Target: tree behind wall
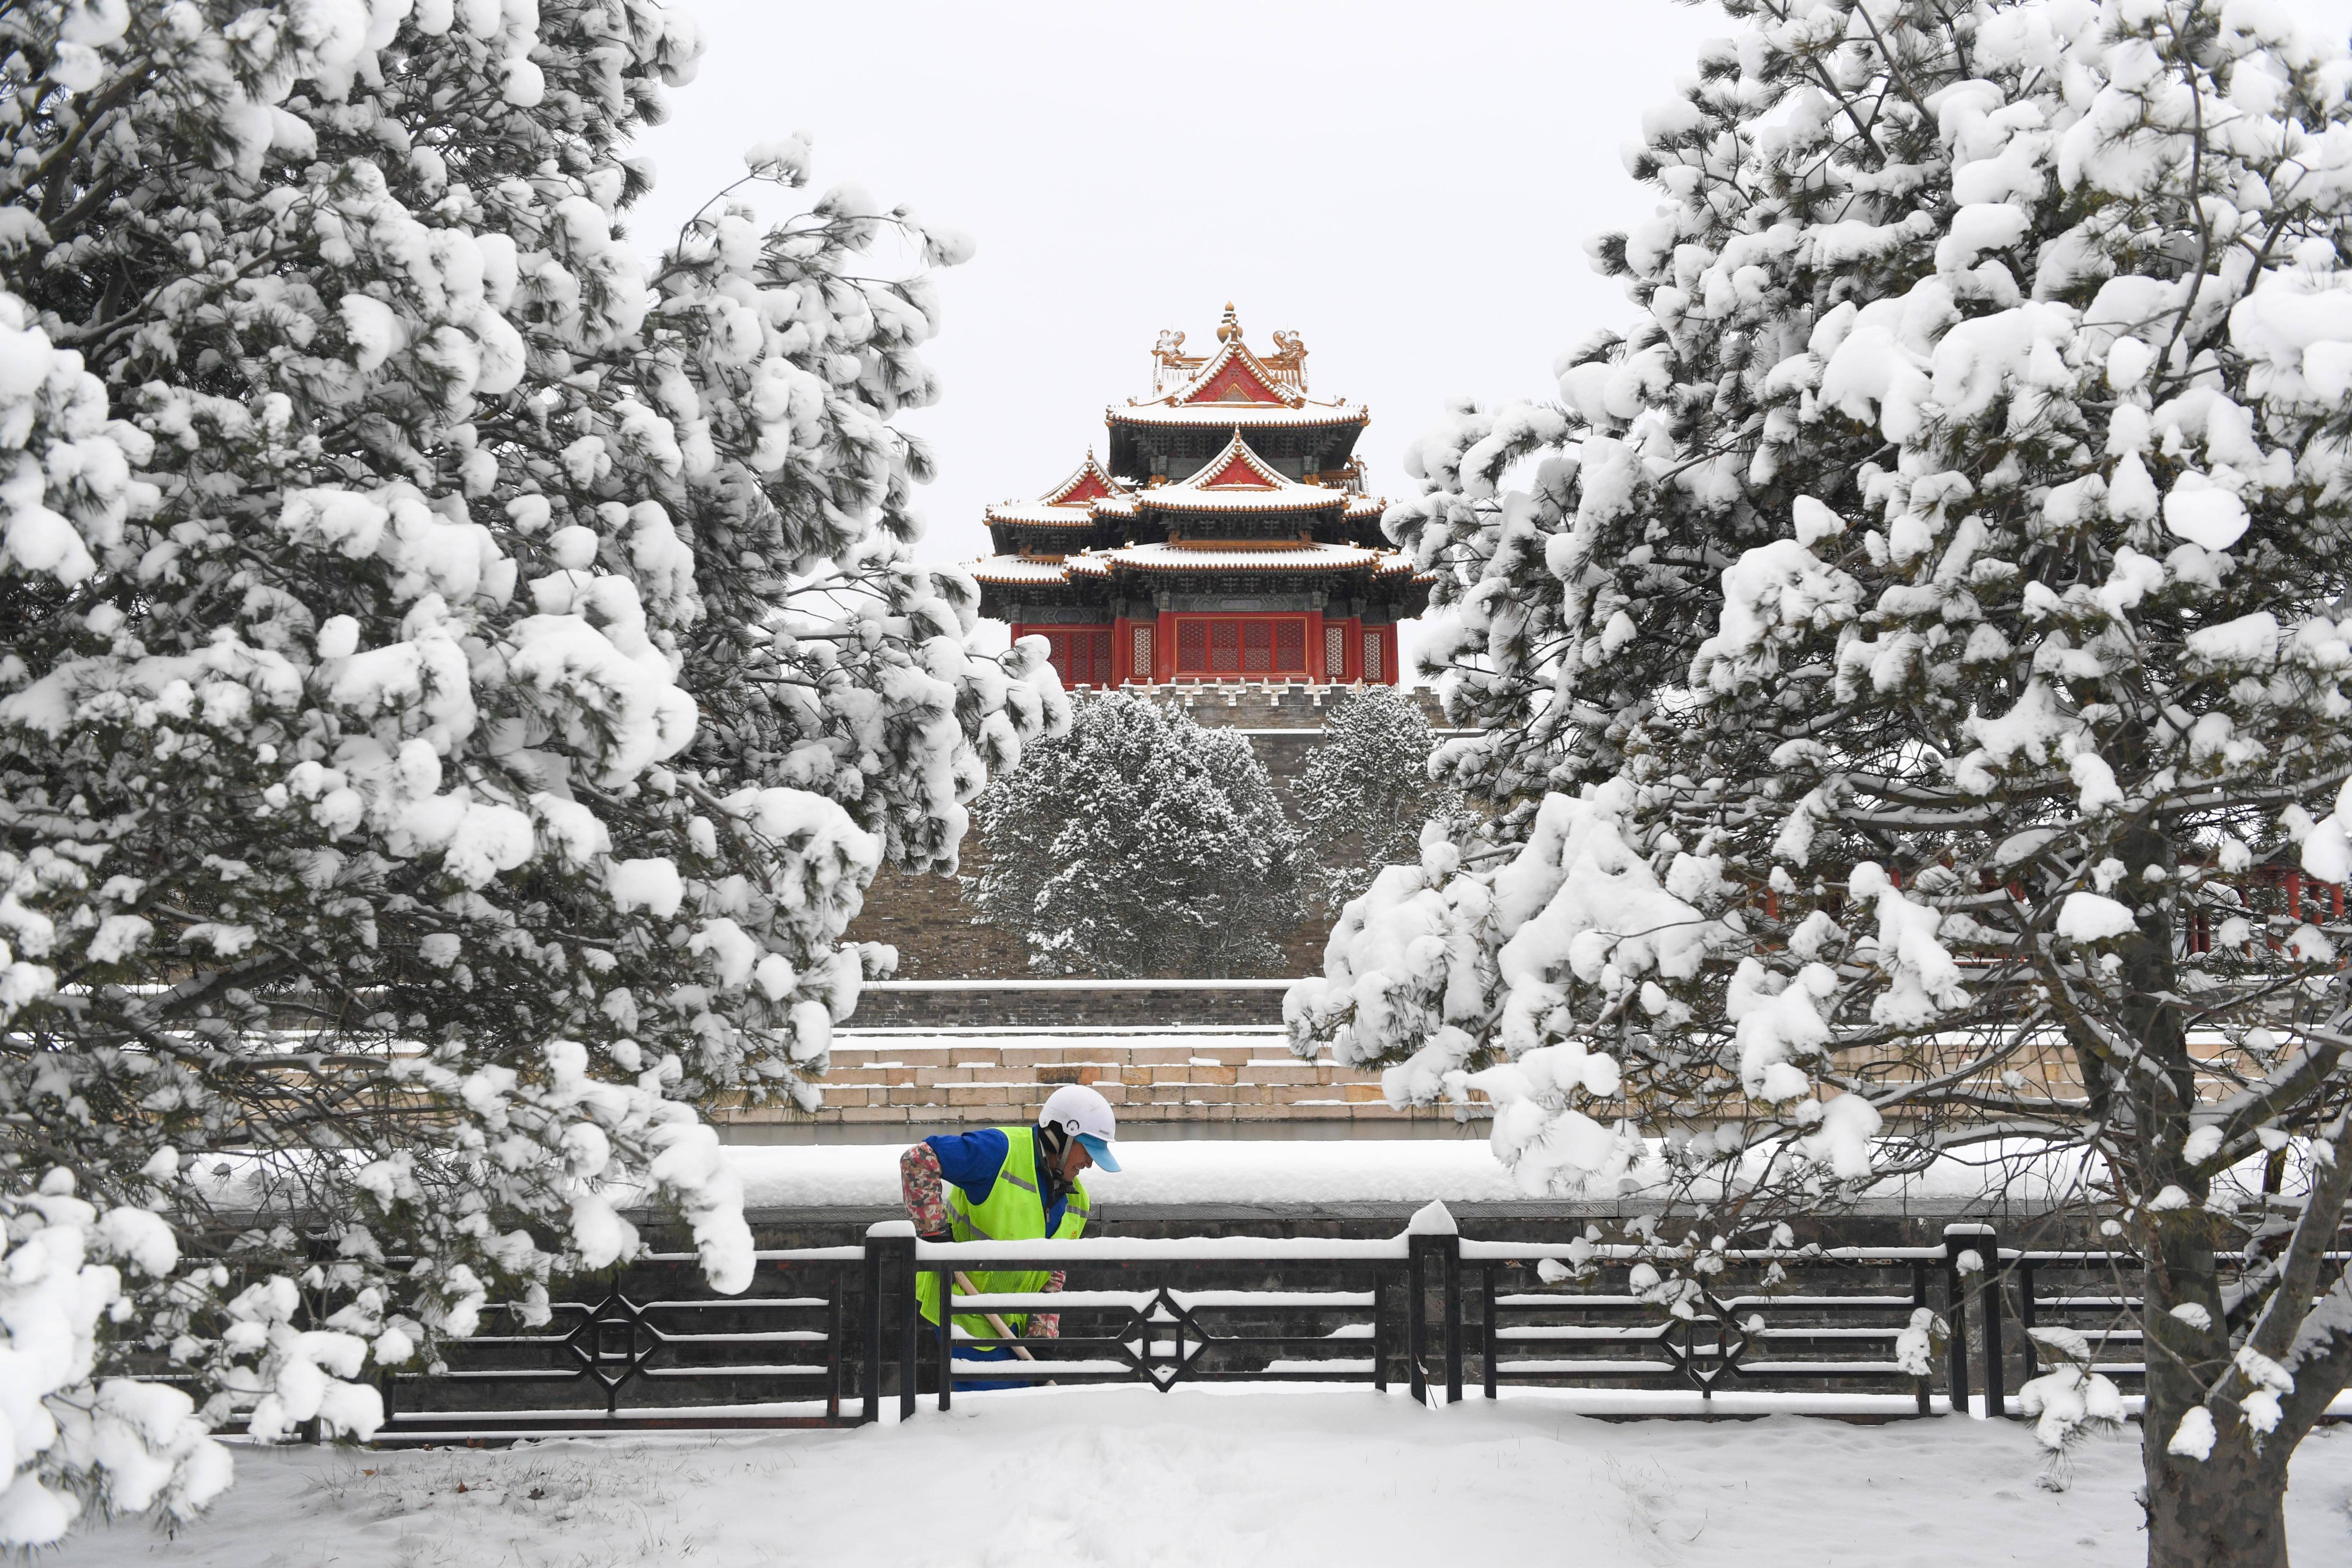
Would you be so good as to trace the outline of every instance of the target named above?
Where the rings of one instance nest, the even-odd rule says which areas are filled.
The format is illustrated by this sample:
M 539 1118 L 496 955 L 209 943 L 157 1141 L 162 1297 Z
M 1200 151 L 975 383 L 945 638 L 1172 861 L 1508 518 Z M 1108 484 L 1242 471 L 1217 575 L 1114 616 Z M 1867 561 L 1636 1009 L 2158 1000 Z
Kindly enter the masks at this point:
M 1245 736 L 1201 726 L 1168 705 L 1114 692 L 1079 704 L 1067 735 L 1029 747 L 1022 767 L 982 795 L 976 815 L 990 862 L 968 885 L 982 920 L 1020 933 L 1040 972 L 1111 976 L 1228 976 L 1279 973 L 1280 935 L 1297 921 L 1301 862 L 1297 837 Z
M 1331 915 L 1366 889 L 1380 867 L 1414 858 L 1424 825 L 1434 819 L 1453 820 L 1460 810 L 1454 790 L 1431 777 L 1429 765 L 1435 742 L 1423 709 L 1412 696 L 1394 688 L 1374 686 L 1349 694 L 1327 711 L 1319 742 L 1300 772 L 1292 792 L 1309 870 L 1305 877 L 1316 904 Z
M 1643 314 L 1566 357 L 1557 406 L 1461 411 L 1416 450 L 1429 492 L 1389 520 L 1457 608 L 1458 638 L 1437 650 L 1454 711 L 1489 729 L 1452 756 L 1495 820 L 1385 872 L 1341 920 L 1327 977 L 1293 994 L 1298 1045 L 1384 1064 L 1400 1101 L 1486 1094 L 1499 1102 L 1495 1145 L 1532 1192 L 1607 1185 L 1663 1133 L 1668 1182 L 1713 1233 L 1854 1196 L 1877 1177 L 1991 1141 L 2095 1161 L 2098 1218 L 2143 1260 L 2149 1561 L 2161 1568 L 2286 1563 L 2282 1500 L 2289 1456 L 2352 1373 L 2352 1290 L 2334 1247 L 2352 1173 L 2340 929 L 2254 900 L 2254 856 L 2284 839 L 2329 883 L 2352 872 L 2347 554 L 2352 547 L 2352 73 L 2340 48 L 2296 39 L 2285 7 L 2193 3 L 1967 5 L 1731 0 L 1740 36 L 1708 51 L 1683 100 L 1649 115 L 1633 169 L 1665 198 L 1656 219 L 1592 247 Z M 2027 1392 L 2035 1404 L 2084 1409 L 2084 1373 L 2063 1367 Z M 1661 1301 L 1695 1289 L 1706 1255 L 1670 1263 Z
M 934 264 L 966 247 L 844 187 L 775 228 L 730 201 L 703 211 L 649 268 L 619 221 L 651 177 L 623 149 L 699 52 L 690 21 L 647 0 L 15 6 L 0 106 L 0 1212 L 9 1229 L 8 1330 L 45 1347 L 0 1369 L 13 1471 L 0 1544 L 38 1544 L 66 1529 L 78 1500 L 186 1512 L 226 1477 L 175 1391 L 94 1382 L 126 1347 L 162 1351 L 264 1438 L 310 1420 L 364 1433 L 380 1415 L 369 1370 L 430 1363 L 436 1337 L 474 1332 L 497 1300 L 541 1316 L 550 1280 L 631 1255 L 623 1194 L 678 1212 L 720 1289 L 741 1289 L 752 1266 L 738 1188 L 694 1107 L 720 1092 L 807 1102 L 861 973 L 839 938 L 877 865 L 951 865 L 968 800 L 1061 706 L 1032 660 L 971 658 L 971 582 L 912 563 L 909 494 L 929 459 L 889 419 L 934 393 L 918 352 L 937 323 L 928 280 L 876 281 L 875 243 L 893 231 Z M 809 149 L 794 137 L 753 151 L 751 177 L 779 192 L 803 183 Z

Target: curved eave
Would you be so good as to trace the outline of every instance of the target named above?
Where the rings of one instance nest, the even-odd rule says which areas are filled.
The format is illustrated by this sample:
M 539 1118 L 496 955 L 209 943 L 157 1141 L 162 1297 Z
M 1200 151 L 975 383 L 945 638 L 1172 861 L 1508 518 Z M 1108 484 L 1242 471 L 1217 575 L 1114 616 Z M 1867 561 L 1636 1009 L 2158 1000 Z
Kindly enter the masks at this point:
M 1086 506 L 1051 506 L 1035 503 L 1006 502 L 987 507 L 983 513 L 983 523 L 999 523 L 1029 528 L 1084 528 L 1091 526 L 1093 512 Z
M 1065 564 L 1034 561 L 1026 558 L 1000 556 L 984 559 L 967 567 L 974 581 L 984 585 L 1005 587 L 1048 587 L 1067 585 L 1068 576 Z
M 1121 570 L 1158 573 L 1248 572 L 1276 573 L 1377 573 L 1381 559 L 1377 552 L 1360 547 L 1320 545 L 1311 547 L 1257 550 L 1205 549 L 1163 546 L 1144 546 L 1088 557 Z
M 1336 492 L 1320 495 L 1241 490 L 1224 492 L 1167 487 L 1139 498 L 1139 508 L 1156 513 L 1196 512 L 1204 513 L 1268 513 L 1332 511 L 1345 505 L 1345 496 Z
M 1228 427 L 1290 426 L 1300 427 L 1368 424 L 1369 412 L 1359 405 L 1310 405 L 1295 408 L 1265 404 L 1218 403 L 1172 406 L 1162 404 L 1111 405 L 1106 410 L 1108 423 L 1142 426 Z

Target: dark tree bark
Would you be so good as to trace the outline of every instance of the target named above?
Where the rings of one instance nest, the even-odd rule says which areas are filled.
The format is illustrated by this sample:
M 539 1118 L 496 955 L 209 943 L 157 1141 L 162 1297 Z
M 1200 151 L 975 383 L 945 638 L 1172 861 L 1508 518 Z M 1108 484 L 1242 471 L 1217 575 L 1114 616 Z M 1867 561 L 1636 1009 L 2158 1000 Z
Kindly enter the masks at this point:
M 2287 1568 L 2289 1559 L 2284 1514 L 2284 1468 L 2283 1458 L 2275 1469 L 2252 1449 L 2251 1429 L 2241 1421 L 2216 1441 L 2209 1458 L 2200 1461 L 2165 1452 L 2168 1435 L 2151 1424 L 2145 1433 L 2143 1447 L 2147 1481 L 2148 1568 Z

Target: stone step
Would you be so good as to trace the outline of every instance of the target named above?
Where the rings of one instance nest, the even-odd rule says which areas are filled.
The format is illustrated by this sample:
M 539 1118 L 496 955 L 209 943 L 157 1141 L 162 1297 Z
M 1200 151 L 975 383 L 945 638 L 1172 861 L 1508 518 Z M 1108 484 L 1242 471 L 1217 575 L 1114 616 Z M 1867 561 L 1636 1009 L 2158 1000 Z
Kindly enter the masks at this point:
M 1379 1084 L 1371 1081 L 1269 1084 L 1237 1084 L 1215 1080 L 1171 1079 L 1150 1083 L 1129 1084 L 1105 1080 L 1094 1085 L 1113 1106 L 1199 1101 L 1241 1104 L 1297 1104 L 1322 1102 L 1370 1103 L 1382 1100 Z M 941 1084 L 876 1083 L 851 1084 L 828 1081 L 824 1093 L 826 1110 L 873 1104 L 1041 1106 L 1058 1085 L 1021 1081 L 966 1082 Z
M 1277 1039 L 1244 1045 L 1139 1045 L 1111 1042 L 1074 1042 L 1045 1045 L 976 1045 L 905 1042 L 845 1043 L 836 1040 L 830 1056 L 836 1067 L 890 1062 L 926 1067 L 996 1066 L 1013 1067 L 1105 1062 L 1121 1065 L 1176 1065 L 1203 1063 L 1231 1066 L 1255 1060 L 1294 1060 Z
M 1293 1056 L 1280 1030 L 1232 1034 L 975 1037 L 845 1031 L 835 1039 L 823 1088 L 824 1106 L 813 1118 L 780 1109 L 721 1112 L 723 1119 L 747 1121 L 982 1125 L 1030 1119 L 1057 1088 L 1076 1082 L 1097 1088 L 1126 1120 L 1155 1122 L 1242 1121 L 1286 1121 L 1451 1120 L 1451 1109 L 1393 1111 L 1383 1100 L 1376 1072 Z
M 1284 1122 L 1335 1121 L 1382 1124 L 1454 1121 L 1450 1110 L 1442 1108 L 1396 1111 L 1382 1102 L 1351 1102 L 1326 1100 L 1287 1104 L 1253 1104 L 1202 1100 L 1122 1105 L 1118 1112 L 1122 1122 L 1265 1121 Z M 936 1105 L 829 1106 L 815 1119 L 818 1123 L 903 1125 L 935 1128 L 941 1125 L 992 1125 L 1026 1120 L 1016 1108 L 999 1105 L 940 1106 Z M 774 1110 L 738 1112 L 729 1120 L 750 1123 L 805 1122 L 808 1119 Z
M 1064 1084 L 1145 1086 L 1162 1083 L 1273 1087 L 1309 1086 L 1378 1081 L 1327 1061 L 1319 1063 L 1289 1061 L 1232 1066 L 1204 1065 L 1122 1067 L 1105 1064 L 1063 1064 L 1033 1069 L 984 1067 L 936 1068 L 883 1064 L 855 1067 L 834 1066 L 824 1079 L 828 1092 L 844 1086 L 893 1086 L 931 1089 L 971 1084 L 1012 1084 L 1035 1087 L 1040 1098 Z

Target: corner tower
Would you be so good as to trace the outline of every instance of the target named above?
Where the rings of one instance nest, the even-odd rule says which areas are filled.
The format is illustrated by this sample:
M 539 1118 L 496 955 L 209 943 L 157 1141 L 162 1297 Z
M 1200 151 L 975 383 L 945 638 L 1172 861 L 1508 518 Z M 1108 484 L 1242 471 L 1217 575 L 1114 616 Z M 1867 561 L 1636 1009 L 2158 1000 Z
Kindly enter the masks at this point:
M 1370 417 L 1362 405 L 1308 397 L 1303 345 L 1295 333 L 1276 332 L 1272 355 L 1252 353 L 1229 302 L 1213 354 L 1184 356 L 1182 332 L 1164 331 L 1153 352 L 1153 392 L 1107 410 L 1108 463 L 1087 459 L 1037 501 L 1000 503 L 984 514 L 996 553 L 974 565 L 983 614 L 1010 622 L 1013 637 L 1044 636 L 1066 686 L 1284 681 L 1394 684 L 1400 679 L 1396 625 L 1425 608 L 1431 579 L 1385 542 L 1379 527 L 1384 502 L 1365 493 L 1355 444 Z

